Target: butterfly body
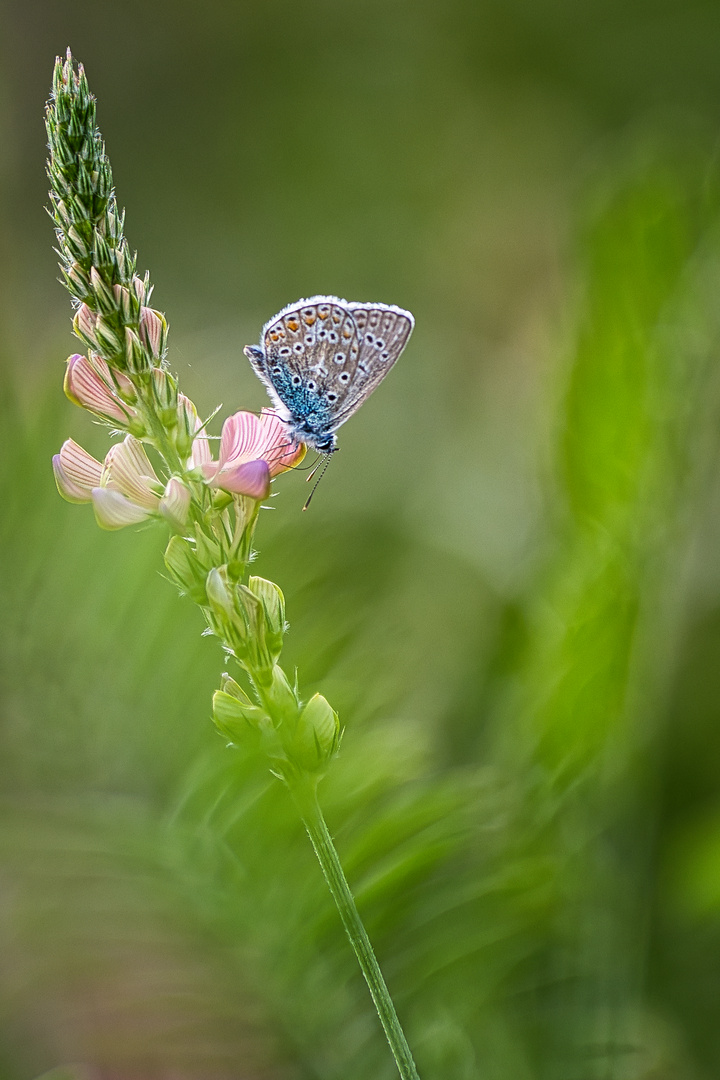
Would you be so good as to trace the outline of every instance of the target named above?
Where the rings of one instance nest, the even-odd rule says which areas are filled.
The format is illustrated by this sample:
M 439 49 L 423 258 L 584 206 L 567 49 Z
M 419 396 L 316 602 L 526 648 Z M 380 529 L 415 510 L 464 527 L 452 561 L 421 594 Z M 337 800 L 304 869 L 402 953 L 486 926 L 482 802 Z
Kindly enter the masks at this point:
M 413 315 L 403 309 L 391 305 L 350 302 L 331 296 L 315 296 L 286 306 L 263 327 L 260 346 L 248 346 L 244 352 L 267 389 L 279 414 L 288 426 L 292 437 L 321 453 L 330 454 L 337 449 L 336 431 L 360 406 L 385 376 L 403 351 L 414 325 Z

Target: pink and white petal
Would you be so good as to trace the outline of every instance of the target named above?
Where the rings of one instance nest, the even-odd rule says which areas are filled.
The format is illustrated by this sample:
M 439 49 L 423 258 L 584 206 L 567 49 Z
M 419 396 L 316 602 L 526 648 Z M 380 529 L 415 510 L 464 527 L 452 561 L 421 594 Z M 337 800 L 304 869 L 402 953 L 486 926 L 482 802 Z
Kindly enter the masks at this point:
M 232 466 L 227 466 L 221 470 L 212 483 L 212 485 L 234 494 L 241 494 L 249 496 L 255 499 L 262 499 L 268 496 L 270 484 L 270 471 L 267 463 L 263 458 L 252 461 L 248 461 Z
M 188 468 L 194 468 L 201 467 L 204 471 L 206 466 L 214 465 L 210 445 L 210 439 L 204 434 L 196 436 L 193 442 L 191 454 Z
M 61 448 L 59 455 L 60 463 L 65 474 L 71 482 L 87 491 L 88 497 L 92 488 L 100 483 L 104 466 L 72 439 L 68 439 Z
M 103 378 L 103 373 L 97 371 L 85 356 L 74 354 L 68 359 L 64 385 L 66 395 L 75 403 L 102 417 L 126 424 L 131 414 L 130 412 L 115 395 Z M 110 378 L 108 369 L 106 377 Z
M 150 512 L 131 501 L 119 491 L 105 487 L 93 488 L 91 495 L 94 511 L 98 525 L 107 530 L 114 530 L 142 522 L 150 516 Z
M 273 410 L 263 410 L 260 417 L 260 423 L 263 431 L 264 443 L 263 457 L 267 460 L 273 477 L 292 468 L 300 462 L 305 455 L 307 448 L 305 444 L 296 442 L 291 436 L 286 424 Z
M 191 500 L 190 491 L 178 477 L 171 477 L 159 504 L 160 513 L 172 524 L 180 528 L 186 524 Z
M 90 491 L 85 487 L 77 484 L 71 480 L 65 472 L 62 466 L 60 455 L 53 455 L 52 464 L 56 484 L 59 494 L 67 501 L 71 503 L 78 504 L 86 503 L 91 501 Z
M 219 460 L 222 465 L 229 463 L 238 463 L 254 461 L 263 456 L 265 441 L 263 429 L 257 414 L 245 411 L 239 411 L 228 418 L 223 425 Z
M 157 510 L 159 497 L 155 488 L 160 484 L 140 441 L 131 436 L 127 436 L 123 442 L 112 446 L 105 459 L 104 485 L 109 483 L 138 505 L 150 511 Z

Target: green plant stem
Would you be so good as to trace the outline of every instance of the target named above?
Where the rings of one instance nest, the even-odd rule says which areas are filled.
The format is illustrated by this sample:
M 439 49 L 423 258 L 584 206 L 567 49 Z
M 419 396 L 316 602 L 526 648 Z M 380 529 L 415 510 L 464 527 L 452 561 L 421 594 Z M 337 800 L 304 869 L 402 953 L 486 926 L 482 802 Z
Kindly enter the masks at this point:
M 419 1080 L 418 1072 L 388 989 L 356 905 L 317 799 L 315 785 L 305 787 L 298 783 L 290 785 L 290 790 L 297 805 L 351 944 L 361 968 L 394 1057 L 402 1080 Z

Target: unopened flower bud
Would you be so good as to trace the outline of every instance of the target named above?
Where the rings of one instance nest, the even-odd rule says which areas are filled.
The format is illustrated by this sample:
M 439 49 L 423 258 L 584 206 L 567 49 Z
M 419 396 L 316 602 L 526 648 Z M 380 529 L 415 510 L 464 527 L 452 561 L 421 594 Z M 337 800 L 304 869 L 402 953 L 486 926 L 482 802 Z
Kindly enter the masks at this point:
M 288 749 L 288 756 L 310 772 L 322 772 L 337 751 L 340 734 L 340 726 L 338 716 L 323 696 L 317 693 L 302 710 L 292 744 Z
M 196 523 L 195 528 L 195 550 L 197 558 L 204 569 L 205 576 L 211 567 L 218 565 L 221 559 L 221 550 L 219 545 L 216 540 L 210 537 L 201 529 L 200 525 Z
M 147 362 L 142 345 L 137 334 L 128 327 L 125 327 L 124 336 L 124 346 L 125 362 L 128 370 L 134 373 L 140 373 L 147 369 Z
M 83 303 L 78 310 L 73 320 L 73 328 L 76 335 L 89 345 L 96 348 L 99 345 L 95 334 L 95 330 L 98 319 L 97 314 L 89 308 L 87 304 Z
M 64 269 L 63 273 L 69 288 L 72 293 L 77 296 L 83 298 L 87 296 L 90 288 L 88 275 L 79 262 L 74 262 L 68 269 Z
M 116 303 L 120 311 L 124 322 L 128 323 L 134 321 L 137 315 L 138 309 L 134 296 L 129 289 L 118 284 L 113 284 L 113 291 Z
M 285 603 L 283 593 L 275 583 L 260 577 L 250 576 L 248 586 L 251 592 L 255 594 L 262 603 L 265 617 L 265 633 L 267 648 L 275 661 L 282 651 L 283 637 L 286 629 L 285 618 Z
M 95 345 L 104 356 L 114 361 L 122 360 L 123 354 L 123 342 L 107 320 L 102 315 L 96 319 L 94 330 L 95 340 Z
M 178 388 L 177 381 L 170 373 L 163 369 L 155 367 L 151 371 L 151 384 L 153 396 L 157 407 L 158 416 L 165 427 L 170 428 L 177 424 L 178 402 Z
M 246 738 L 250 729 L 258 729 L 269 721 L 264 711 L 249 698 L 238 684 L 228 676 L 224 674 L 221 689 L 215 692 L 213 699 L 213 720 L 220 733 L 233 742 Z
M 268 705 L 273 717 L 279 720 L 279 726 L 285 726 L 293 730 L 298 719 L 299 707 L 297 696 L 284 671 L 279 665 L 274 664 L 268 684 L 262 687 L 263 700 L 267 701 Z
M 141 278 L 137 275 L 135 275 L 132 280 L 132 290 L 140 308 L 144 305 L 147 299 L 146 294 L 145 284 Z
M 90 270 L 90 283 L 97 302 L 97 306 L 101 313 L 108 315 L 114 314 L 117 309 L 117 305 L 113 291 L 106 282 L 95 266 L 92 266 Z
M 85 240 L 78 231 L 74 224 L 67 232 L 66 236 L 68 248 L 71 252 L 75 260 L 86 259 L 90 250 Z
M 192 546 L 185 538 L 175 535 L 171 539 L 167 546 L 164 556 L 165 565 L 174 580 L 183 593 L 187 594 L 195 603 L 205 607 L 208 601 L 205 584 L 207 573 Z
M 140 310 L 139 331 L 140 338 L 154 359 L 160 358 L 165 354 L 167 337 L 167 323 L 162 313 L 145 306 Z

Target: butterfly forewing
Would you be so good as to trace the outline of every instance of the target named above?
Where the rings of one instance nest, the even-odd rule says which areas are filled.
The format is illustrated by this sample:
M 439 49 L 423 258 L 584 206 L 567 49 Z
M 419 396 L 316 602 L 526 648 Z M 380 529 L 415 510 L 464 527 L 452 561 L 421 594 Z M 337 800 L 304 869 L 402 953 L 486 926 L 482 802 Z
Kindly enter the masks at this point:
M 330 405 L 334 406 L 344 397 L 351 383 L 360 350 L 357 328 L 349 310 L 331 298 L 317 297 L 282 312 L 265 328 L 264 341 L 268 377 L 278 379 L 285 370 L 296 385 L 306 387 L 313 393 L 331 396 Z

